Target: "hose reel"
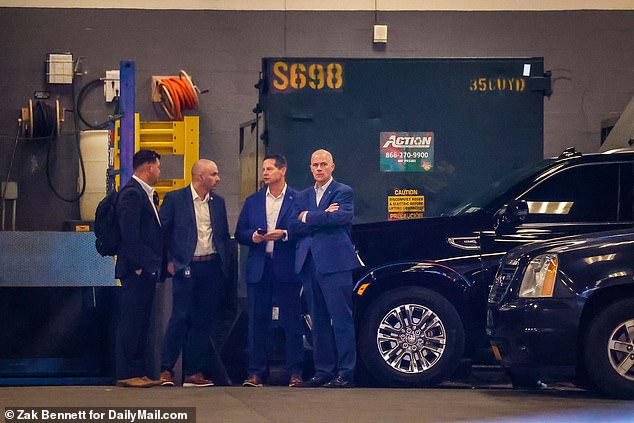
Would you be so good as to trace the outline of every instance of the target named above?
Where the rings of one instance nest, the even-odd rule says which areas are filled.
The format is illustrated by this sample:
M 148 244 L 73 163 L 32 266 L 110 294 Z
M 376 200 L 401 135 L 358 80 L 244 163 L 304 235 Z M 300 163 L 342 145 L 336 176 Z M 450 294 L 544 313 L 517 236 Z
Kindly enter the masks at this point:
M 23 107 L 21 113 L 22 127 L 21 136 L 28 138 L 52 138 L 60 135 L 63 118 L 59 100 L 55 100 L 54 108 L 44 101 L 39 100 L 34 103 L 32 99 L 29 98 L 28 107 Z
M 201 92 L 197 86 L 193 83 L 192 78 L 183 70 L 179 70 L 179 77 L 169 77 L 158 79 L 156 82 L 160 97 L 160 104 L 170 120 L 174 120 L 183 121 L 183 110 L 194 110 L 198 108 L 199 104 L 199 95 Z

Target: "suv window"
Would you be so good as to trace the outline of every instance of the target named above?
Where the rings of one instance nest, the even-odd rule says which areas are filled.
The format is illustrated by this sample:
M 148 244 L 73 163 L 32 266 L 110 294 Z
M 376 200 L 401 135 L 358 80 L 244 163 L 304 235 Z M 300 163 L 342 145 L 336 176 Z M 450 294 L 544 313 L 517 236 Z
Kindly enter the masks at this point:
M 634 217 L 634 205 L 633 201 L 634 191 L 634 168 L 632 163 L 624 163 L 621 165 L 620 182 L 620 199 L 621 207 L 619 217 L 619 221 L 632 221 Z
M 490 184 L 482 191 L 468 201 L 458 206 L 444 215 L 453 216 L 473 213 L 487 208 L 493 212 L 498 210 L 504 203 L 508 197 L 508 192 L 515 193 L 519 190 L 518 185 L 523 184 L 525 180 L 543 172 L 553 161 L 552 159 L 545 159 L 545 160 L 520 168 L 508 175 L 506 175 Z
M 592 164 L 575 166 L 557 173 L 531 189 L 520 198 L 527 201 L 529 208 L 528 222 L 597 222 L 616 221 L 619 209 L 619 167 L 616 163 L 609 164 Z

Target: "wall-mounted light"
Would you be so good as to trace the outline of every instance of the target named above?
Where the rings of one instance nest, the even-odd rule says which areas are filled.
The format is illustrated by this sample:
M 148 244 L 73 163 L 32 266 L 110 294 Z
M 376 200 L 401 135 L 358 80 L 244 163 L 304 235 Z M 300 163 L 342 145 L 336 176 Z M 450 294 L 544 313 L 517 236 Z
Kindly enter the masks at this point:
M 388 37 L 388 31 L 387 33 L 388 28 L 386 24 L 379 24 L 378 7 L 378 0 L 375 0 L 374 16 L 373 37 L 373 44 L 386 44 Z M 378 47 L 382 49 L 384 47 Z

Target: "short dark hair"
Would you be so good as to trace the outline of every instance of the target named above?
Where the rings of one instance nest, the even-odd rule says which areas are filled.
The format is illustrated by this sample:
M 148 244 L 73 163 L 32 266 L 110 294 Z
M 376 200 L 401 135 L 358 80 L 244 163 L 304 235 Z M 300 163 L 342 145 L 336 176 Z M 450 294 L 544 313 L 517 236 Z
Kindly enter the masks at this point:
M 160 159 L 161 156 L 153 150 L 140 150 L 134 154 L 133 159 L 133 169 L 135 170 L 145 163 L 153 163 Z
M 282 167 L 287 167 L 287 162 L 286 158 L 282 155 L 278 154 L 269 154 L 264 157 L 263 161 L 268 160 L 274 160 L 275 162 L 275 167 L 279 169 L 284 168 Z

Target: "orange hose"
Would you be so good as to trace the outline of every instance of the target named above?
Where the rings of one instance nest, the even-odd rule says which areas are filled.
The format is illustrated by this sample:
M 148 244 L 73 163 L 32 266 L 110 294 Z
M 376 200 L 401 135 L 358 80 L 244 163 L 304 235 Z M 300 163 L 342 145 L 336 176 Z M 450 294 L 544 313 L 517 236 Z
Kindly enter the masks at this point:
M 169 118 L 175 120 L 183 120 L 183 110 L 195 110 L 198 106 L 198 96 L 196 92 L 196 88 L 187 74 L 183 70 L 180 75 L 186 75 L 185 79 L 178 77 L 172 77 L 163 79 L 158 82 L 159 89 L 162 93 L 162 106 Z

